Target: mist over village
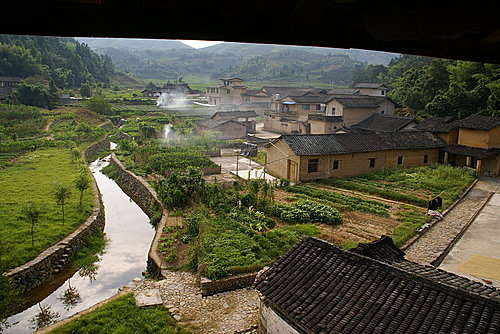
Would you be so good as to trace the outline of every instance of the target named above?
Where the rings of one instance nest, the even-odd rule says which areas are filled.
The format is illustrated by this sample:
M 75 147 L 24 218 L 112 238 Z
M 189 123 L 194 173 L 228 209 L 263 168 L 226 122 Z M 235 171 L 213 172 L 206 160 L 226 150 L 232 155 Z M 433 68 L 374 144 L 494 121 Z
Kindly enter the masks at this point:
M 289 45 L 180 40 L 38 36 L 0 34 L 0 283 L 0 333 L 273 333 L 500 333 L 500 101 L 500 64 L 369 50 Z

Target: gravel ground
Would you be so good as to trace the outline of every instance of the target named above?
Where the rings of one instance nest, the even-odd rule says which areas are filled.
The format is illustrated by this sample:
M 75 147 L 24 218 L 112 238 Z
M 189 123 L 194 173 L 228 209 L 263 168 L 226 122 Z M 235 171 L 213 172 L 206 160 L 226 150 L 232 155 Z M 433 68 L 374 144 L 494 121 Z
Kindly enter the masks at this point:
M 163 275 L 167 278 L 160 281 L 141 281 L 132 289 L 136 291 L 154 289 L 159 289 L 164 304 L 169 310 L 172 316 L 178 321 L 180 325 L 190 330 L 194 333 L 220 334 L 231 333 L 254 333 L 257 325 L 259 298 L 256 290 L 249 288 L 241 289 L 206 297 L 202 297 L 194 274 L 186 272 L 163 271 Z

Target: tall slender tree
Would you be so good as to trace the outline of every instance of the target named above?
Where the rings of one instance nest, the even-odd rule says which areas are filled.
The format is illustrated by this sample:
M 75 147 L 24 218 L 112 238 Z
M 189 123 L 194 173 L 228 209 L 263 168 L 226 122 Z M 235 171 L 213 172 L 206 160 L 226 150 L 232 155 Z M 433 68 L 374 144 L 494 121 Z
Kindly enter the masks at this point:
M 37 207 L 34 203 L 30 202 L 28 204 L 24 206 L 21 210 L 21 214 L 19 217 L 20 220 L 23 220 L 29 222 L 31 226 L 31 242 L 32 248 L 34 245 L 34 227 L 38 222 L 39 219 L 42 214 L 42 213 L 41 209 Z
M 54 197 L 57 203 L 57 204 L 61 205 L 62 213 L 62 223 L 64 226 L 65 218 L 65 208 L 66 201 L 71 195 L 71 191 L 69 187 L 69 186 L 63 184 L 55 183 L 54 182 L 53 195 Z

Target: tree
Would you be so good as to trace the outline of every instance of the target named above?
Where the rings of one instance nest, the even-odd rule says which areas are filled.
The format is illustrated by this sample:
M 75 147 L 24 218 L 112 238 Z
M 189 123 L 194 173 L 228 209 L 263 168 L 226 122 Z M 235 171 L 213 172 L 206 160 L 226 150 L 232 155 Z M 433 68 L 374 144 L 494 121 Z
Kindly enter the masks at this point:
M 82 207 L 82 201 L 84 192 L 90 187 L 90 181 L 84 172 L 82 172 L 77 178 L 75 181 L 75 186 L 77 190 L 78 190 L 80 194 L 79 199 L 79 204 L 80 210 Z
M 79 91 L 81 96 L 84 97 L 91 97 L 92 93 L 91 86 L 89 82 L 88 81 L 84 83 L 82 83 L 82 84 Z
M 61 205 L 62 213 L 62 223 L 64 226 L 65 218 L 65 212 L 64 207 L 66 203 L 66 200 L 71 196 L 71 192 L 70 188 L 66 185 L 57 183 L 54 183 L 53 194 L 54 197 L 58 205 Z
M 34 226 L 37 224 L 40 217 L 42 213 L 41 209 L 37 207 L 34 203 L 30 202 L 28 204 L 24 206 L 21 210 L 21 214 L 19 217 L 20 220 L 26 221 L 30 223 L 31 225 L 31 242 L 32 248 L 34 245 Z
M 23 81 L 19 83 L 14 91 L 14 95 L 18 101 L 22 104 L 48 109 L 53 109 L 58 101 L 57 91 L 52 85 L 49 90 L 46 86 L 39 82 L 32 84 Z
M 110 103 L 103 97 L 101 96 L 94 96 L 96 97 L 91 97 L 87 103 L 87 108 L 92 111 L 98 114 L 107 115 L 111 114 L 112 111 Z
M 77 164 L 81 157 L 81 151 L 77 148 L 76 147 L 72 149 L 71 148 L 70 155 L 72 163 Z

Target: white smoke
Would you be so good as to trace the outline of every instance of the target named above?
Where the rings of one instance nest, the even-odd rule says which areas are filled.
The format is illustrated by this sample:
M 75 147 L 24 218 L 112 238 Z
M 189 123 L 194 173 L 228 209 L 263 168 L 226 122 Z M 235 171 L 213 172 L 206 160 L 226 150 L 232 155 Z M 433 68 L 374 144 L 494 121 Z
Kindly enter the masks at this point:
M 156 105 L 162 108 L 174 108 L 183 106 L 187 105 L 188 99 L 187 99 L 185 94 L 178 92 L 165 92 L 160 95 L 156 103 Z
M 171 124 L 166 124 L 163 129 L 162 133 L 162 137 L 161 139 L 166 143 L 178 140 L 180 139 L 180 137 L 173 129 Z

